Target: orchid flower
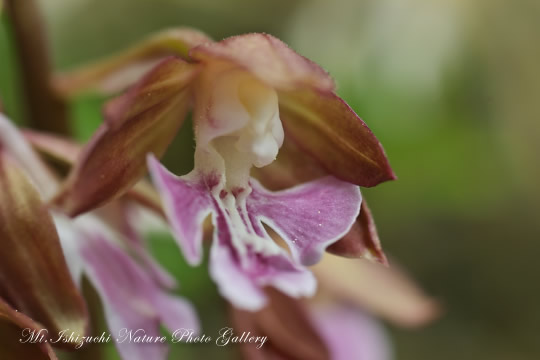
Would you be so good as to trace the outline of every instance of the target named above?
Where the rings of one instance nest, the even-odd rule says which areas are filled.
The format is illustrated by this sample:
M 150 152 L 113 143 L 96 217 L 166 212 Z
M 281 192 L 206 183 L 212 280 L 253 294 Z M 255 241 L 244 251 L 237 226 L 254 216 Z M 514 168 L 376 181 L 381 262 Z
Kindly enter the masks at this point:
M 75 215 L 105 203 L 122 194 L 144 174 L 146 154 L 151 175 L 164 203 L 165 210 L 177 241 L 189 263 L 198 265 L 202 257 L 203 222 L 210 215 L 215 228 L 210 253 L 210 272 L 222 295 L 240 308 L 258 310 L 267 300 L 262 288 L 272 286 L 293 297 L 313 295 L 316 287 L 315 279 L 305 267 L 317 262 L 326 248 L 348 233 L 359 214 L 362 199 L 357 185 L 372 186 L 394 177 L 380 144 L 364 123 L 335 92 L 334 82 L 328 74 L 314 63 L 296 53 L 279 40 L 267 34 L 247 34 L 215 42 L 183 33 L 175 33 L 184 46 L 183 58 L 169 57 L 162 61 L 124 94 L 111 101 L 105 108 L 105 122 L 86 147 L 56 202 L 70 214 Z M 286 139 L 294 142 L 314 162 L 325 168 L 330 175 L 282 191 L 272 192 L 251 176 L 252 168 L 264 168 L 275 161 Z M 162 155 L 183 121 L 192 104 L 196 145 L 194 170 L 179 178 L 167 171 L 154 157 Z M 117 59 L 96 66 L 98 70 L 84 72 L 96 74 L 89 82 L 95 85 L 116 71 Z M 265 226 L 278 233 L 287 246 L 283 247 L 272 240 Z M 148 52 L 129 51 L 128 61 L 140 60 L 135 53 L 147 60 Z M 150 42 L 155 50 L 155 38 Z
M 105 221 L 103 214 L 107 209 L 103 209 L 72 219 L 55 210 L 46 215 L 53 218 L 72 278 L 80 288 L 83 275 L 88 278 L 100 296 L 103 304 L 109 329 L 114 336 L 122 336 L 122 331 L 143 331 L 147 336 L 160 337 L 160 324 L 171 330 L 185 327 L 197 330 L 199 326 L 197 318 L 192 307 L 186 300 L 168 293 L 175 286 L 175 282 L 144 250 L 136 233 L 114 228 Z M 1 136 L 0 143 L 7 152 L 20 163 L 33 183 L 42 191 L 43 196 L 51 196 L 57 191 L 58 184 L 23 136 L 6 118 L 0 117 Z M 166 359 L 167 344 L 139 344 L 129 341 L 115 342 L 122 359 Z M 62 330 L 74 330 L 67 326 Z

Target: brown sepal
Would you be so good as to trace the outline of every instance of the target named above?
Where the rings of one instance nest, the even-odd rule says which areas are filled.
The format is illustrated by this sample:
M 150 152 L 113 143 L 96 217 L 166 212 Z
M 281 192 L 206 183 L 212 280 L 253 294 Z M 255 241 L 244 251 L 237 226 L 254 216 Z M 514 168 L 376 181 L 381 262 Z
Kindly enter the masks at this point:
M 39 194 L 24 172 L 6 153 L 0 150 L 0 245 L 2 249 L 0 253 L 0 281 L 4 290 L 16 308 L 46 326 L 51 335 L 68 328 L 76 334 L 84 335 L 87 328 L 87 313 L 84 301 L 72 279 L 67 266 L 52 217 L 43 202 Z
M 98 207 L 125 194 L 146 172 L 146 155 L 153 152 L 158 158 L 162 156 L 183 122 L 191 100 L 190 82 L 199 71 L 199 67 L 187 63 L 182 60 L 172 57 L 164 60 L 158 65 L 137 84 L 126 93 L 108 103 L 105 108 L 105 121 L 82 151 L 75 165 L 64 184 L 60 193 L 53 202 L 69 215 L 74 216 Z

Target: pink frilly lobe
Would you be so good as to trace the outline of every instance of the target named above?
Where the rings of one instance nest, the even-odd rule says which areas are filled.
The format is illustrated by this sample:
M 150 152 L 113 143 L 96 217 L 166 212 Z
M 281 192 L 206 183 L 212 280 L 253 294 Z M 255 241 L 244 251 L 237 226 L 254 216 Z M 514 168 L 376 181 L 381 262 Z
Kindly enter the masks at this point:
M 317 263 L 321 258 L 326 247 L 335 242 L 347 233 L 359 212 L 362 199 L 359 188 L 354 185 L 341 181 L 331 176 L 327 176 L 286 190 L 274 192 L 269 191 L 252 178 L 251 182 L 253 189 L 252 195 L 248 201 L 248 211 L 256 216 L 257 220 L 271 226 L 287 243 L 295 259 L 304 265 L 311 265 Z
M 361 197 L 357 186 L 329 177 L 310 182 L 284 191 L 270 192 L 252 178 L 250 183 L 251 189 L 240 189 L 232 195 L 236 198 L 245 196 L 245 209 L 237 208 L 243 223 L 242 231 L 238 231 L 238 224 L 233 224 L 228 209 L 223 202 L 227 194 L 223 191 L 218 195 L 213 194 L 213 189 L 219 182 L 219 176 L 195 171 L 183 177 L 178 177 L 166 170 L 154 157 L 149 156 L 150 172 L 164 202 L 166 212 L 178 242 L 188 261 L 193 264 L 199 264 L 202 254 L 202 225 L 206 217 L 211 214 L 214 226 L 214 234 L 210 257 L 210 271 L 223 296 L 240 308 L 252 310 L 260 309 L 266 302 L 266 297 L 262 289 L 266 286 L 272 286 L 293 297 L 312 296 L 316 288 L 316 282 L 311 273 L 302 266 L 317 262 L 325 248 L 348 231 L 359 213 Z M 264 228 L 263 223 L 281 235 L 293 256 L 284 249 L 277 246 Z

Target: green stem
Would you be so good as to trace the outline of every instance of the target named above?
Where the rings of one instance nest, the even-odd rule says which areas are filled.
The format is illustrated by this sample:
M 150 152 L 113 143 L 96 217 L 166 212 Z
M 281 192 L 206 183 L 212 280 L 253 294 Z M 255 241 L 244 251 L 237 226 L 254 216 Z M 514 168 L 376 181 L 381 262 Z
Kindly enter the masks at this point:
M 26 123 L 37 129 L 66 135 L 70 133 L 70 129 L 66 103 L 55 93 L 51 83 L 51 67 L 46 44 L 43 25 L 36 0 L 5 0 L 6 11 L 13 30 L 13 34 L 15 41 L 15 49 L 17 62 L 19 66 L 23 99 L 23 103 L 25 107 Z

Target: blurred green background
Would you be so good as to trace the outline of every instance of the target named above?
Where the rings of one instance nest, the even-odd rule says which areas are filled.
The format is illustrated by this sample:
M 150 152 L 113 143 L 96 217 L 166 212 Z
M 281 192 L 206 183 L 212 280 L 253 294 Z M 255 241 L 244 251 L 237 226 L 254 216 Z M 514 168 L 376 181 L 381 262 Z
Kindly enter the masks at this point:
M 363 191 L 375 215 L 386 252 L 412 274 L 427 291 L 444 304 L 445 315 L 431 326 L 418 330 L 405 330 L 389 326 L 397 360 L 450 359 L 532 360 L 540 358 L 540 290 L 537 277 L 540 273 L 540 91 L 540 2 L 515 0 L 336 0 L 332 1 L 312 0 L 213 0 L 41 0 L 55 68 L 66 69 L 120 49 L 157 30 L 172 26 L 195 26 L 217 39 L 245 32 L 266 32 L 276 35 L 300 53 L 319 63 L 337 79 L 339 94 L 346 99 L 380 139 L 400 180 Z M 209 327 L 224 323 L 223 309 L 213 309 L 217 295 L 212 286 L 201 299 L 201 280 L 207 276 L 202 269 L 186 278 L 179 253 L 170 241 L 155 241 L 157 255 L 182 279 L 184 290 L 207 314 Z M 10 116 L 21 117 L 9 51 L 9 35 L 4 27 L 0 35 L 0 95 Z M 81 98 L 73 107 L 78 138 L 86 139 L 98 123 L 101 99 Z M 187 173 L 191 159 L 183 159 L 178 151 L 169 153 L 166 162 Z M 175 149 L 192 146 L 189 132 L 182 133 Z M 174 349 L 185 358 L 191 358 L 188 351 Z

